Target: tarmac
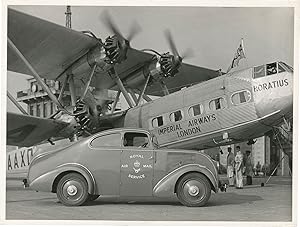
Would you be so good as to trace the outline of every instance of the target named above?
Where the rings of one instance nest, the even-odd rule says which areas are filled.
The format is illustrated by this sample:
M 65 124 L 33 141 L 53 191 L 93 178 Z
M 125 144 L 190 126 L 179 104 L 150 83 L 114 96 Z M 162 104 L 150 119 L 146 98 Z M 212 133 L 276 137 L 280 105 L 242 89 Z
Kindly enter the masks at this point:
M 35 192 L 28 188 L 24 189 L 21 181 L 13 180 L 7 180 L 6 191 L 6 220 L 91 220 L 124 221 L 222 221 L 245 222 L 292 222 L 292 181 L 291 177 L 280 177 L 274 176 L 263 188 L 260 184 L 265 182 L 268 178 L 253 178 L 253 185 L 238 189 L 231 187 L 227 188 L 227 192 L 212 193 L 211 197 L 206 206 L 193 208 L 187 207 L 180 204 L 175 196 L 169 199 L 145 198 L 141 199 L 131 198 L 100 197 L 100 198 L 83 206 L 77 207 L 67 207 L 58 202 L 56 194 L 41 192 Z M 221 176 L 222 181 L 226 181 L 226 176 Z

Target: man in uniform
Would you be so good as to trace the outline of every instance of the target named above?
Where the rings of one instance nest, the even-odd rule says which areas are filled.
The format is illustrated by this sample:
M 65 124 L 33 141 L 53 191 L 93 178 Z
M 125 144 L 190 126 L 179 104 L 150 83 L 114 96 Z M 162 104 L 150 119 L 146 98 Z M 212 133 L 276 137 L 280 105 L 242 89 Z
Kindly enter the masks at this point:
M 227 175 L 229 183 L 229 187 L 235 186 L 234 185 L 234 153 L 233 155 L 232 150 L 230 146 L 228 147 L 227 164 Z

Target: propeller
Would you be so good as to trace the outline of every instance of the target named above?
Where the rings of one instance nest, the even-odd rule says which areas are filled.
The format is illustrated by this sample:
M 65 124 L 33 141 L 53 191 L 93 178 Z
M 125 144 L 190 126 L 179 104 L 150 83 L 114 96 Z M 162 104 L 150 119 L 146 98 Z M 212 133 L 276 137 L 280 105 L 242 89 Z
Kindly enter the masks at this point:
M 171 34 L 170 30 L 165 30 L 165 35 L 169 45 L 170 49 L 176 60 L 182 62 L 182 60 L 186 58 L 190 58 L 194 56 L 193 51 L 191 48 L 188 48 L 180 57 L 180 55 L 177 49 L 173 38 Z
M 120 31 L 118 27 L 114 22 L 108 11 L 104 11 L 102 14 L 102 20 L 103 22 L 106 26 L 114 35 L 114 36 L 106 38 L 104 45 L 105 51 L 106 49 L 106 54 L 111 64 L 120 63 L 125 60 L 126 60 L 127 56 L 127 51 L 130 46 L 130 42 L 141 30 L 141 28 L 136 21 L 132 25 L 129 31 L 128 37 L 126 39 Z
M 124 36 L 123 36 L 115 22 L 113 20 L 111 16 L 108 11 L 104 11 L 102 14 L 102 20 L 103 22 L 110 31 L 110 32 L 114 34 L 119 38 L 126 41 L 130 42 L 140 31 L 141 33 L 141 27 L 135 20 L 131 27 L 128 35 L 126 39 Z
M 170 31 L 169 30 L 165 30 L 165 35 L 169 45 L 172 55 L 168 52 L 161 55 L 159 61 L 161 70 L 164 77 L 174 77 L 178 72 L 181 65 L 183 59 L 189 57 L 191 57 L 193 54 L 191 49 L 187 49 L 183 55 L 181 57 L 177 49 L 173 38 Z

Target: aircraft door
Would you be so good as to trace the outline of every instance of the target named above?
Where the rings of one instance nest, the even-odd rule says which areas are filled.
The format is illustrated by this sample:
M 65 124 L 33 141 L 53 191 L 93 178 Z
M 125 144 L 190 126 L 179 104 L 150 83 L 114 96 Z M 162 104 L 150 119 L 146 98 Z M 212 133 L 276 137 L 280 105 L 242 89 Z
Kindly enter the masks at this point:
M 121 153 L 120 170 L 121 175 L 120 190 L 120 196 L 152 196 L 153 178 L 154 155 L 154 151 L 150 145 L 150 139 L 147 134 L 141 133 L 128 132 L 124 134 L 123 141 L 123 148 Z

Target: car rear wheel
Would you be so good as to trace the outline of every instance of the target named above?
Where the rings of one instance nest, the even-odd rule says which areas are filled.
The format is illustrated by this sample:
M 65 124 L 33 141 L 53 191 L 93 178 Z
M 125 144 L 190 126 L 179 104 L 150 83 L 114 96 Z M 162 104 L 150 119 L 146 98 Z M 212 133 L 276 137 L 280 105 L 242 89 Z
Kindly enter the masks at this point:
M 183 205 L 191 207 L 197 207 L 205 205 L 208 200 L 209 200 L 211 193 L 211 186 L 208 180 L 203 174 L 197 173 L 189 173 L 181 178 L 178 183 L 176 192 L 179 200 Z
M 79 206 L 86 202 L 88 198 L 88 186 L 86 181 L 84 177 L 81 175 L 77 173 L 69 173 L 61 178 L 57 186 L 57 197 L 61 203 L 62 203 L 67 206 Z

